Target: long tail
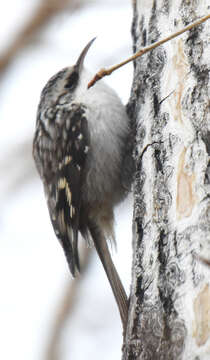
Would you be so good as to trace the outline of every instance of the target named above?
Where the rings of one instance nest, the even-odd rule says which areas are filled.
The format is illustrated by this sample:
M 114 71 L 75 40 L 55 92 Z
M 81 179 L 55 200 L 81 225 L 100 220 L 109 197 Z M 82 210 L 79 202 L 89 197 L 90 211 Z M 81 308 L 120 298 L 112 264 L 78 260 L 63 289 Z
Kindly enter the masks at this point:
M 103 234 L 97 225 L 91 223 L 89 226 L 89 230 L 91 234 L 94 244 L 101 261 L 106 273 L 113 292 L 115 298 L 117 303 L 121 318 L 124 332 L 125 335 L 127 325 L 128 311 L 128 301 L 127 296 L 118 274 L 112 260 L 108 247 L 107 242 Z

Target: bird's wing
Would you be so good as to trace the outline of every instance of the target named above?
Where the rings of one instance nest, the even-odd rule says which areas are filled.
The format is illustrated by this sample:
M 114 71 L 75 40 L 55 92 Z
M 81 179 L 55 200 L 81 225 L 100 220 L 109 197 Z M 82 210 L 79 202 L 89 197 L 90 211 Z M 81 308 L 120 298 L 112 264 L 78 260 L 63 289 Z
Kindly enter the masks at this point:
M 51 196 L 48 196 L 48 205 L 54 230 L 61 243 L 64 250 L 71 273 L 75 275 L 76 267 L 79 271 L 78 242 L 78 236 L 79 218 L 81 198 L 81 190 L 84 172 L 85 163 L 90 144 L 87 120 L 85 116 L 85 108 L 73 103 L 73 108 L 67 111 L 62 114 L 63 122 L 63 128 L 60 135 L 58 136 L 55 148 L 61 151 L 59 164 L 54 176 L 50 184 L 50 187 L 47 192 Z

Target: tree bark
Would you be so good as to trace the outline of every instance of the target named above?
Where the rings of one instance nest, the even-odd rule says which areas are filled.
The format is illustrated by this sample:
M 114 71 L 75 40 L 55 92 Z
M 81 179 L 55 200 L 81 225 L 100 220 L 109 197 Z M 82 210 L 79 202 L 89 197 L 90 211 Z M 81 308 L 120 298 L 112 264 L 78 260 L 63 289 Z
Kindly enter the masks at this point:
M 134 190 L 135 196 L 133 231 L 133 248 L 134 248 L 129 318 L 123 353 L 123 360 L 145 359 L 186 360 L 210 360 L 210 269 L 199 261 L 197 255 L 210 259 L 210 119 L 208 90 L 209 84 L 209 21 L 203 24 L 138 59 L 134 64 L 134 79 L 128 109 L 129 114 L 136 124 L 136 140 L 135 149 L 136 171 Z M 166 36 L 205 15 L 210 11 L 206 1 L 186 0 L 138 0 L 133 2 L 134 12 L 132 30 L 134 51 Z

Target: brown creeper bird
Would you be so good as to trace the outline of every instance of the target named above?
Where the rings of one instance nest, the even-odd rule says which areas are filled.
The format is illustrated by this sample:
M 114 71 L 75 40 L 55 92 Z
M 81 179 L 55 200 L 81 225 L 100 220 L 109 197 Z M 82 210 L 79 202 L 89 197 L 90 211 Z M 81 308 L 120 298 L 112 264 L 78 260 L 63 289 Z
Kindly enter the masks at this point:
M 114 240 L 113 221 L 113 207 L 125 198 L 127 190 L 125 183 L 130 184 L 131 173 L 125 170 L 126 147 L 130 131 L 129 122 L 125 109 L 117 95 L 111 88 L 101 81 L 88 91 L 87 85 L 93 76 L 83 67 L 84 59 L 94 39 L 85 47 L 74 66 L 65 68 L 52 77 L 47 83 L 42 92 L 38 109 L 35 135 L 33 145 L 33 154 L 37 168 L 43 182 L 52 224 L 55 232 L 63 248 L 71 273 L 75 276 L 75 271 L 79 269 L 78 242 L 78 231 L 85 240 L 92 239 L 105 270 L 117 303 L 122 321 L 124 330 L 127 322 L 128 304 L 127 296 L 111 258 L 107 244 L 107 239 Z

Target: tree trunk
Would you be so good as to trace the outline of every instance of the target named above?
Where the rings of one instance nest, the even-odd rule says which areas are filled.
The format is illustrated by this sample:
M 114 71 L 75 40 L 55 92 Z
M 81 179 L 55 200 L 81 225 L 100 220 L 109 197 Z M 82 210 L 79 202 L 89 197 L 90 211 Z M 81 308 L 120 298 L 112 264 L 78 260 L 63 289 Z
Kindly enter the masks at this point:
M 208 39 L 210 20 L 138 59 L 134 65 L 134 78 L 131 96 L 127 110 L 136 123 L 136 136 L 135 155 L 136 161 L 134 227 L 133 245 L 134 249 L 129 319 L 123 354 L 123 360 L 145 359 L 172 360 L 205 360 L 210 359 L 210 269 L 198 259 L 197 254 L 210 260 L 210 126 L 208 89 L 209 79 L 208 65 L 209 61 Z M 192 0 L 133 0 L 134 12 L 132 31 L 134 51 L 150 44 L 180 29 L 209 12 L 207 2 Z

